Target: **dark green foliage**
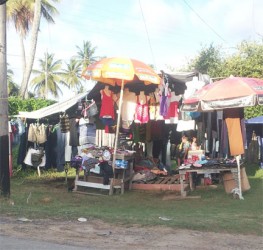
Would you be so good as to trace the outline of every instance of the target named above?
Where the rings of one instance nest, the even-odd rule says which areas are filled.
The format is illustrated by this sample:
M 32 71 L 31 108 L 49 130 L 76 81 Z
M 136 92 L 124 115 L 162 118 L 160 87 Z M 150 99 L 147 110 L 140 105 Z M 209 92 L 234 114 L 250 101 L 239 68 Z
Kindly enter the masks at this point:
M 203 47 L 199 53 L 199 55 L 194 59 L 192 61 L 189 65 L 189 68 L 197 71 L 203 74 L 207 74 L 211 77 L 217 77 L 220 73 L 221 75 L 221 69 L 223 61 L 220 49 L 215 47 L 212 44 L 208 47 Z
M 249 107 L 245 108 L 244 112 L 246 120 L 247 119 L 249 119 L 254 117 L 263 116 L 263 106 L 258 106 L 260 105 L 253 107 Z
M 237 46 L 232 54 L 224 55 L 221 48 L 216 48 L 211 44 L 206 47 L 204 46 L 201 50 L 198 56 L 191 61 L 188 66 L 188 70 L 195 70 L 203 74 L 208 74 L 212 78 L 218 79 L 223 78 L 229 77 L 231 75 L 235 76 L 244 77 L 258 78 L 263 79 L 263 42 L 261 41 L 258 42 L 254 41 L 253 42 L 243 41 Z M 247 119 L 263 115 L 263 106 L 260 106 L 245 108 L 245 118 Z
M 44 107 L 48 106 L 56 102 L 53 100 L 38 99 L 34 98 L 24 99 L 17 97 L 10 97 L 8 98 L 8 102 L 9 108 L 8 106 L 9 116 L 13 116 L 18 114 L 20 110 L 21 111 L 30 111 L 37 110 Z

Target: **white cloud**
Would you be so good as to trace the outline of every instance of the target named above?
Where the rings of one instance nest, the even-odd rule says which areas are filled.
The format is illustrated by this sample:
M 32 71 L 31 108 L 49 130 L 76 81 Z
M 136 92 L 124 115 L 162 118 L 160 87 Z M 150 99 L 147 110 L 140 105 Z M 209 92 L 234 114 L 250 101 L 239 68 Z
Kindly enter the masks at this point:
M 84 41 L 90 41 L 92 45 L 97 47 L 97 56 L 123 56 L 132 57 L 143 61 L 148 64 L 156 64 L 157 68 L 164 68 L 166 64 L 172 67 L 177 68 L 195 55 L 201 48 L 201 44 L 206 45 L 212 42 L 216 45 L 224 44 L 220 36 L 232 46 L 244 39 L 260 37 L 256 33 L 263 35 L 263 20 L 261 12 L 263 8 L 263 0 L 214 0 L 186 1 L 193 10 L 188 7 L 184 1 L 164 0 L 140 0 L 145 20 L 145 25 L 138 0 L 116 0 L 112 1 L 92 0 L 79 0 L 73 3 L 69 0 L 64 0 L 56 6 L 61 15 L 55 17 L 55 25 L 49 25 L 42 23 L 38 41 L 36 63 L 39 58 L 43 58 L 45 52 L 55 53 L 56 59 L 69 60 L 77 51 L 76 45 L 82 47 Z M 8 30 L 8 61 L 18 76 L 22 73 L 19 39 L 13 30 Z M 198 13 L 204 21 L 199 18 Z
M 233 44 L 245 39 L 251 39 L 257 38 L 256 33 L 261 33 L 263 28 L 263 20 L 260 13 L 262 12 L 263 6 L 263 1 L 259 0 L 254 0 L 250 1 L 246 0 L 212 0 L 214 1 L 209 1 L 201 6 L 200 2 L 192 6 L 193 8 L 201 17 L 207 24 L 204 23 L 193 11 L 189 12 L 191 17 L 190 19 L 196 28 L 200 27 L 200 32 L 209 31 L 208 33 L 213 40 L 217 39 L 217 41 L 223 43 L 219 36 L 220 36 L 229 44 Z

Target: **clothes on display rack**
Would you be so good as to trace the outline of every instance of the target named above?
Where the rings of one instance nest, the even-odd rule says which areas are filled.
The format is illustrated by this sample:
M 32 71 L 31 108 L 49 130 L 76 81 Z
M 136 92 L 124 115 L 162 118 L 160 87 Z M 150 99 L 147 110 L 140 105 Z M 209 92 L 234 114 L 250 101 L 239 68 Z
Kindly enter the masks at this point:
M 69 132 L 70 128 L 69 117 L 65 112 L 64 114 L 60 115 L 60 123 L 61 131 L 62 133 L 66 133 Z
M 125 129 L 129 129 L 134 119 L 135 112 L 136 106 L 136 96 L 134 92 L 130 92 L 128 88 L 125 88 L 123 94 L 122 110 L 121 114 L 122 122 L 122 127 Z
M 33 142 L 38 144 L 42 144 L 46 142 L 47 138 L 46 131 L 46 126 L 43 124 L 36 124 L 32 123 L 29 125 L 28 136 L 28 141 Z
M 135 111 L 135 115 L 134 119 L 135 123 L 142 123 L 140 124 L 147 123 L 149 120 L 149 107 L 147 101 L 147 96 L 144 95 L 144 101 L 139 100 L 139 96 L 137 96 L 137 103 Z
M 101 90 L 101 105 L 100 114 L 100 118 L 110 118 L 114 120 L 115 118 L 114 106 L 113 93 L 105 87 L 105 89 L 103 90 Z
M 100 91 L 101 95 L 101 105 L 100 114 L 99 116 L 102 122 L 105 126 L 105 130 L 108 134 L 109 130 L 109 126 L 110 126 L 114 125 L 115 119 L 114 100 L 113 96 L 113 92 L 109 90 L 109 86 L 105 86 L 105 89 L 104 89 Z

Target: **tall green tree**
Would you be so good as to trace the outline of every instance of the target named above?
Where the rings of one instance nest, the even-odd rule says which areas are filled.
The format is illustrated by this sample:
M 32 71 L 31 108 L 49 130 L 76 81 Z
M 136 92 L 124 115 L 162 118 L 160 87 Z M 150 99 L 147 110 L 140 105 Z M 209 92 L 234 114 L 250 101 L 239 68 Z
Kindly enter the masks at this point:
M 227 57 L 224 61 L 223 67 L 224 71 L 224 75 L 230 76 L 231 75 L 245 77 L 252 77 L 259 78 L 263 79 L 263 42 L 261 41 L 258 42 L 254 41 L 248 42 L 250 41 L 244 41 L 237 45 L 236 51 L 231 56 Z
M 223 66 L 224 72 L 223 74 L 227 76 L 233 75 L 234 76 L 247 77 L 258 78 L 263 79 L 263 40 L 259 41 L 244 41 L 240 43 L 237 47 L 236 51 L 230 56 L 225 59 Z M 245 117 L 248 119 L 254 117 L 263 115 L 263 106 L 259 106 L 245 108 Z
M 75 58 L 77 61 L 81 62 L 82 68 L 82 73 L 87 67 L 87 66 L 95 62 L 98 58 L 99 57 L 95 57 L 95 53 L 97 48 L 92 46 L 91 42 L 89 41 L 83 41 L 83 47 L 76 46 L 78 50 L 76 55 Z
M 13 23 L 20 37 L 22 55 L 23 77 L 20 90 L 20 94 L 24 99 L 27 95 L 28 84 L 32 69 L 36 50 L 38 34 L 40 23 L 41 15 L 49 22 L 54 23 L 53 17 L 52 16 L 58 13 L 55 7 L 52 6 L 49 1 L 45 0 L 11 0 L 7 2 L 7 19 Z M 25 53 L 24 41 L 30 30 L 31 30 L 31 39 L 29 52 Z M 28 62 L 26 59 L 25 54 L 29 55 L 28 56 Z M 59 0 L 51 0 L 54 2 L 59 2 Z
M 12 22 L 16 30 L 19 35 L 21 51 L 22 59 L 22 64 L 23 72 L 24 72 L 26 65 L 26 60 L 25 51 L 24 40 L 25 40 L 28 33 L 31 25 L 33 21 L 33 12 L 31 11 L 32 7 L 32 1 L 20 0 L 22 1 L 16 0 L 12 0 L 7 2 L 7 20 L 8 22 Z
M 188 65 L 188 69 L 192 70 L 194 69 L 202 73 L 210 74 L 210 77 L 221 77 L 225 78 L 230 76 L 230 75 L 242 77 L 251 77 L 263 79 L 263 40 L 259 41 L 244 41 L 237 45 L 236 48 L 232 54 L 223 54 L 223 50 L 219 48 L 215 48 L 211 45 L 207 47 L 202 48 L 199 55 L 192 60 Z M 261 115 L 263 115 L 263 106 L 258 106 L 254 107 L 249 107 L 245 108 L 245 117 L 249 118 Z
M 204 46 L 199 53 L 194 59 L 192 59 L 188 65 L 188 70 L 195 71 L 199 72 L 203 74 L 207 74 L 211 77 L 217 77 L 221 75 L 222 69 L 223 58 L 222 53 L 220 47 L 216 47 L 212 44 L 208 45 L 210 46 Z
M 50 54 L 46 53 L 44 59 L 39 59 L 39 70 L 33 69 L 32 72 L 35 77 L 31 80 L 30 85 L 33 89 L 33 92 L 37 94 L 37 96 L 43 98 L 47 99 L 47 97 L 49 93 L 55 97 L 57 97 L 61 94 L 62 95 L 63 94 L 61 88 L 63 86 L 70 87 L 65 83 L 64 78 L 64 74 L 62 71 L 62 61 L 60 60 L 54 60 L 54 54 Z
M 81 62 L 76 60 L 73 58 L 71 58 L 69 63 L 66 63 L 66 69 L 62 69 L 63 75 L 63 80 L 65 84 L 69 86 L 69 88 L 77 91 L 78 92 L 80 91 L 82 86 L 81 79 L 82 68 L 82 64 Z

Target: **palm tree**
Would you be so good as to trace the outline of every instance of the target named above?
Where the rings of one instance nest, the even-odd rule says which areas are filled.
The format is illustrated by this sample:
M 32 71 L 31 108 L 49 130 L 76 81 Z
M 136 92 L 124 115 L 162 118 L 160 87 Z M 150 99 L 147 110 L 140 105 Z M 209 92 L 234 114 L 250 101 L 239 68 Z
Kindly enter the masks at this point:
M 95 52 L 97 48 L 92 46 L 91 42 L 87 41 L 83 41 L 83 48 L 81 48 L 78 46 L 76 46 L 78 50 L 77 52 L 77 56 L 75 56 L 76 60 L 78 60 L 82 65 L 82 73 L 86 68 L 87 66 L 95 62 L 97 58 L 97 57 L 94 56 Z
M 15 0 L 11 1 L 8 1 L 6 6 L 7 16 L 7 21 L 9 22 L 13 22 L 14 25 L 16 30 L 19 34 L 20 41 L 22 53 L 22 62 L 23 70 L 25 70 L 26 60 L 25 55 L 24 40 L 29 30 L 30 25 L 33 21 L 33 15 L 32 11 L 30 11 L 31 7 L 30 5 L 30 1 L 21 0 L 23 1 L 21 1 Z
M 8 91 L 8 95 L 11 96 L 18 96 L 19 92 L 19 87 L 13 80 L 13 71 L 11 69 L 7 69 L 7 79 Z
M 71 58 L 69 63 L 66 63 L 66 69 L 63 69 L 63 80 L 69 87 L 70 88 L 76 89 L 78 93 L 81 89 L 82 85 L 80 78 L 81 80 L 81 72 L 82 64 L 81 62 L 76 60 L 73 58 Z
M 23 98 L 27 95 L 27 89 L 29 80 L 33 65 L 35 54 L 37 42 L 38 33 L 40 24 L 41 14 L 49 22 L 54 23 L 52 16 L 53 15 L 58 13 L 55 7 L 54 7 L 46 0 L 13 0 L 7 2 L 7 20 L 12 21 L 14 24 L 16 29 L 20 36 L 20 40 L 22 52 L 23 78 L 21 85 L 20 94 Z M 29 56 L 29 60 L 26 62 L 25 53 L 24 41 L 29 31 L 32 25 L 31 43 Z M 54 2 L 59 2 L 59 0 L 51 0 Z
M 62 65 L 62 61 L 60 60 L 54 61 L 54 54 L 51 54 L 45 53 L 45 58 L 39 60 L 39 64 L 40 70 L 32 70 L 32 74 L 37 75 L 31 80 L 30 84 L 33 88 L 34 93 L 35 93 L 40 97 L 48 99 L 47 98 L 48 93 L 51 93 L 54 97 L 58 97 L 62 92 L 62 91 L 59 85 L 63 85 L 67 87 L 70 87 L 63 81 L 64 74 L 61 70 Z

